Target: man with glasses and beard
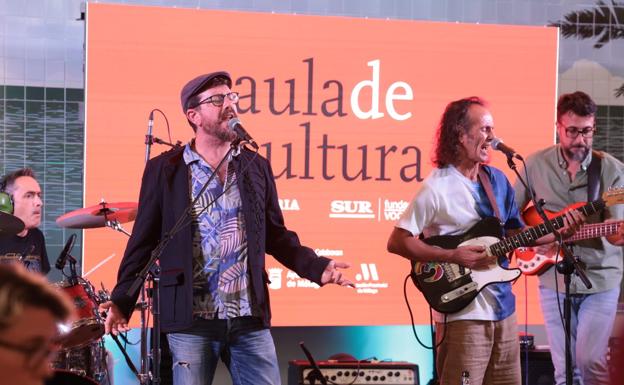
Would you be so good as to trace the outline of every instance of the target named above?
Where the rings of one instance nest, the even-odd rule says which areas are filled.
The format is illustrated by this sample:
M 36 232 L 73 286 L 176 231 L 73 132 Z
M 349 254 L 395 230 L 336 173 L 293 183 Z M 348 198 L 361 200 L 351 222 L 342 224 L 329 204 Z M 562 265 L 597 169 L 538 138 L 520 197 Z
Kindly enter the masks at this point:
M 57 324 L 65 321 L 72 312 L 72 308 L 68 300 L 40 275 L 26 271 L 24 267 L 18 264 L 0 265 L 0 384 L 39 385 L 43 383 L 44 379 L 52 375 L 51 358 L 58 348 Z
M 137 217 L 118 275 L 118 282 L 112 293 L 112 301 L 100 306 L 104 310 L 109 310 L 105 331 L 116 333 L 125 330 L 139 293 L 126 295 L 136 275 L 146 264 L 159 239 L 169 232 L 194 199 L 199 197 L 184 226 L 174 234 L 160 256 L 161 281 L 161 326 L 168 339 L 173 358 L 174 385 L 211 384 L 219 357 L 227 365 L 234 384 L 280 384 L 280 376 L 274 344 L 269 331 L 270 315 L 267 274 L 265 270 L 265 253 L 271 254 L 281 263 L 299 275 L 321 285 L 332 283 L 345 286 L 352 285 L 339 270 L 350 265 L 318 256 L 309 248 L 301 245 L 296 234 L 286 228 L 279 205 L 273 173 L 267 160 L 249 149 L 238 147 L 236 156 L 230 156 L 219 166 L 237 136 L 227 125 L 237 115 L 238 93 L 231 91 L 232 81 L 228 72 L 221 71 L 200 76 L 188 82 L 181 91 L 181 106 L 196 136 L 186 146 L 165 153 L 149 161 L 144 172 Z M 216 176 L 205 190 L 201 189 L 212 175 Z
M 624 185 L 624 164 L 607 153 L 592 150 L 597 107 L 593 100 L 585 93 L 579 91 L 560 96 L 557 106 L 557 118 L 556 127 L 559 143 L 530 155 L 525 164 L 537 199 L 544 199 L 544 209 L 553 212 L 559 212 L 574 203 L 594 200 L 611 187 L 620 187 Z M 609 383 L 609 374 L 606 358 L 608 343 L 612 330 L 616 313 L 623 270 L 624 225 L 620 225 L 617 233 L 606 237 L 590 239 L 575 242 L 572 247 L 573 254 L 579 257 L 593 287 L 587 289 L 576 274 L 571 277 L 572 310 L 571 325 L 571 346 L 574 368 L 574 384 L 592 385 Z M 564 280 L 554 266 L 539 276 L 540 301 L 551 351 L 557 384 L 565 384 L 565 349 L 564 328 L 558 305 L 563 306 Z M 603 212 L 587 218 L 587 224 L 624 219 L 624 205 L 613 205 Z M 518 180 L 515 184 L 516 202 L 520 208 L 525 207 L 530 200 L 528 190 Z M 556 252 L 557 244 L 550 244 L 535 248 L 541 254 L 551 254 Z

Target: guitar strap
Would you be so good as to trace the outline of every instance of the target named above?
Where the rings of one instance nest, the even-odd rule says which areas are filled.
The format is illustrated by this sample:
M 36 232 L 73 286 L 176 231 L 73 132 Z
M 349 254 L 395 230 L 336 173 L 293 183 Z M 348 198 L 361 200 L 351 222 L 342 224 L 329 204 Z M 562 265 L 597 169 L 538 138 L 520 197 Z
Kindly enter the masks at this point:
M 500 213 L 493 191 L 489 176 L 484 167 L 480 165 L 478 174 L 478 178 L 485 191 L 488 198 L 496 216 L 501 224 L 502 226 L 503 222 Z
M 587 199 L 589 202 L 597 200 L 599 199 L 601 165 L 602 155 L 600 152 L 592 150 L 592 159 L 589 165 L 587 170 L 588 176 Z
M 600 196 L 600 183 L 601 165 L 602 155 L 600 152 L 592 150 L 592 159 L 588 167 L 587 172 L 588 176 L 587 194 L 587 198 L 589 202 L 598 200 Z M 604 214 L 604 210 L 599 214 L 601 222 L 605 219 Z

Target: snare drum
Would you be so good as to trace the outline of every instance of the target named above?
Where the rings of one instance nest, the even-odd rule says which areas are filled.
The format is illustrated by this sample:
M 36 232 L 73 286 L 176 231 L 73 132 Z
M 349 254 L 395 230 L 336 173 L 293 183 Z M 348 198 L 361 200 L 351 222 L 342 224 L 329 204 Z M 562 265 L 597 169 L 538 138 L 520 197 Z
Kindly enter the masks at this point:
M 91 379 L 103 384 L 108 375 L 107 356 L 107 352 L 104 346 L 103 340 L 99 340 L 82 347 L 75 347 L 58 351 L 52 365 L 56 373 L 64 374 L 65 373 L 72 373 L 78 377 Z
M 83 346 L 102 337 L 105 331 L 104 326 L 104 319 L 99 315 L 97 297 L 91 283 L 87 280 L 78 277 L 75 284 L 66 281 L 60 282 L 60 289 L 66 293 L 71 299 L 75 306 L 78 319 L 70 324 L 61 337 L 61 343 L 63 347 L 67 348 Z

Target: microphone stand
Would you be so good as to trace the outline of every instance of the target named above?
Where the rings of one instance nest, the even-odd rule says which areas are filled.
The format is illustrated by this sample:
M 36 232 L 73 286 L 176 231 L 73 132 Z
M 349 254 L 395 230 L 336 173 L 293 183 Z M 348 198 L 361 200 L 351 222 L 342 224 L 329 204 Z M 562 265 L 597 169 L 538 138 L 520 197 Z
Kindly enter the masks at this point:
M 195 205 L 213 180 L 217 176 L 217 172 L 225 161 L 230 158 L 231 154 L 238 150 L 241 143 L 240 139 L 235 139 L 228 150 L 206 182 L 193 200 L 171 229 L 162 238 L 150 254 L 150 258 L 144 267 L 137 275 L 134 281 L 125 294 L 131 298 L 144 286 L 149 279 L 152 283 L 152 311 L 153 315 L 152 352 L 151 359 L 152 372 L 150 378 L 152 384 L 160 385 L 160 298 L 159 291 L 160 269 L 157 263 L 164 250 L 175 235 L 185 226 L 189 225 L 188 220 Z
M 72 256 L 68 253 L 67 252 L 67 257 L 66 257 L 69 263 L 70 267 L 70 277 L 68 278 L 68 282 L 70 286 L 73 286 L 78 284 L 78 275 L 76 269 L 77 260 Z
M 175 144 L 173 144 L 169 142 L 167 142 L 157 137 L 152 137 L 153 144 L 154 143 L 155 143 L 169 146 L 175 149 L 181 147 L 182 143 L 182 142 L 178 140 Z
M 516 169 L 512 156 L 507 155 L 507 161 L 509 166 L 516 174 L 518 178 L 527 190 L 534 205 L 539 215 L 549 232 L 552 232 L 559 243 L 564 258 L 556 264 L 557 272 L 564 275 L 565 294 L 564 299 L 565 350 L 566 384 L 573 385 L 573 369 L 571 345 L 571 296 L 570 292 L 571 276 L 574 272 L 579 277 L 588 290 L 593 286 L 579 262 L 579 258 L 574 256 L 570 248 L 563 240 L 562 234 L 555 229 L 550 219 L 548 219 L 543 209 L 545 202 L 541 199 L 537 202 L 530 183 L 528 171 L 525 164 L 526 184 Z
M 144 384 L 148 382 L 150 378 L 148 358 L 147 338 L 147 332 L 146 311 L 150 308 L 146 300 L 146 289 L 144 284 L 140 291 L 140 335 L 141 347 L 140 345 L 141 366 L 140 375 L 138 375 L 140 383 Z M 154 111 L 160 111 L 155 109 L 150 112 L 148 123 L 148 131 L 145 137 L 146 150 L 145 155 L 145 163 L 149 162 L 151 146 L 155 143 L 167 145 L 173 148 L 178 148 L 183 144 L 178 140 L 175 145 L 152 135 L 153 127 L 153 121 Z M 149 275 L 149 281 L 152 282 L 152 293 L 156 296 L 158 295 L 158 272 Z M 130 236 L 128 232 L 124 230 L 119 222 L 115 221 L 106 221 L 106 226 Z M 154 302 L 154 306 L 158 306 L 157 297 L 152 297 Z M 152 308 L 152 313 L 160 312 L 158 308 Z M 160 332 L 154 329 L 154 335 L 159 336 Z M 160 347 L 159 343 L 156 345 L 151 345 Z M 156 378 L 160 378 L 159 374 Z M 160 362 L 159 358 L 157 361 Z

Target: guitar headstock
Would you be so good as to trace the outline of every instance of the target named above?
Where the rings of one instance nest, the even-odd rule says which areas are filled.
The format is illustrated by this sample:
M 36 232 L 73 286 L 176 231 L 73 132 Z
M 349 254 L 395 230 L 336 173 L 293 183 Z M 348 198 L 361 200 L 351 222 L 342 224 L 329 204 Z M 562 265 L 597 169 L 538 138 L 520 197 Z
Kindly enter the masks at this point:
M 616 187 L 610 189 L 602 194 L 602 199 L 607 207 L 618 204 L 624 204 L 624 187 Z

